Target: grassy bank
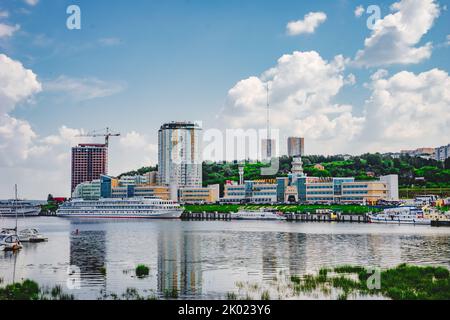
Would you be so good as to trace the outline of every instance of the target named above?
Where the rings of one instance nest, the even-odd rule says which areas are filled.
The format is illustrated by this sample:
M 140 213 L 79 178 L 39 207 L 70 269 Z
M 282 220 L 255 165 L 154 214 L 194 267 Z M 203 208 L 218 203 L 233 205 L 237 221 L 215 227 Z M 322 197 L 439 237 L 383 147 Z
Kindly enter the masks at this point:
M 411 199 L 417 197 L 415 196 L 425 195 L 429 194 L 438 195 L 441 197 L 450 197 L 450 188 L 428 188 L 418 187 L 416 188 L 400 188 L 399 191 L 399 195 L 401 199 Z
M 264 292 L 270 292 L 279 299 L 306 297 L 314 297 L 344 300 L 349 298 L 378 297 L 396 300 L 450 300 L 450 273 L 448 269 L 443 267 L 425 267 L 402 264 L 393 268 L 380 270 L 379 277 L 371 270 L 361 266 L 342 266 L 331 268 L 323 268 L 315 275 L 308 274 L 300 276 L 294 275 L 287 277 L 286 281 L 276 278 L 269 288 L 265 288 L 256 284 L 248 284 L 245 288 L 241 282 L 236 285 L 240 293 L 227 294 L 227 298 L 250 297 L 255 294 L 257 298 Z
M 261 208 L 272 208 L 278 210 L 282 212 L 307 212 L 314 213 L 318 209 L 330 209 L 336 212 L 341 212 L 344 214 L 362 214 L 366 213 L 370 211 L 380 211 L 377 209 L 366 206 L 354 205 L 255 205 L 250 204 L 246 205 L 185 205 L 185 212 L 218 212 L 220 213 L 237 212 L 242 209 L 253 210 L 258 210 Z
M 379 277 L 375 276 L 374 271 L 361 266 L 340 266 L 320 269 L 317 274 L 297 275 L 286 276 L 281 273 L 271 281 L 264 283 L 236 283 L 237 292 L 230 292 L 225 295 L 224 299 L 232 300 L 237 299 L 258 300 L 281 299 L 320 298 L 337 299 L 344 300 L 350 298 L 358 299 L 362 297 L 375 298 L 379 297 L 396 300 L 450 300 L 450 271 L 444 267 L 417 266 L 402 264 L 393 268 L 379 270 Z M 74 300 L 73 296 L 64 293 L 61 286 L 50 288 L 41 287 L 35 282 L 28 279 L 20 283 L 10 284 L 0 289 L 0 300 Z M 158 294 L 152 290 L 143 290 L 152 294 L 143 297 L 136 288 L 129 288 L 121 295 L 103 292 L 98 299 L 113 300 L 178 299 L 179 295 L 176 288 Z

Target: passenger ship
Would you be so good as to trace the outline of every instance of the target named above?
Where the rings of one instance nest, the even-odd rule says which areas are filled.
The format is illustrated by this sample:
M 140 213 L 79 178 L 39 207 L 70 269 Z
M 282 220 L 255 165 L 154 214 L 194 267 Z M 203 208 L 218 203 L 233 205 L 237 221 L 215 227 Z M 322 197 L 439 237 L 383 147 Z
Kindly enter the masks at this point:
M 27 201 L 19 200 L 6 200 L 4 201 L 0 201 L 0 217 L 16 217 L 16 212 L 18 217 L 38 216 L 41 210 L 40 206 Z
M 144 218 L 177 219 L 181 217 L 183 210 L 177 202 L 152 198 L 131 198 L 127 199 L 111 199 L 89 200 L 74 199 L 61 205 L 57 211 L 56 215 L 60 217 L 89 218 L 111 218 L 115 219 L 128 218 Z
M 374 214 L 369 214 L 369 221 L 373 223 L 399 224 L 410 224 L 431 225 L 431 219 L 425 217 L 423 211 L 419 208 L 412 206 L 404 206 L 406 207 L 401 207 L 385 209 L 382 213 Z

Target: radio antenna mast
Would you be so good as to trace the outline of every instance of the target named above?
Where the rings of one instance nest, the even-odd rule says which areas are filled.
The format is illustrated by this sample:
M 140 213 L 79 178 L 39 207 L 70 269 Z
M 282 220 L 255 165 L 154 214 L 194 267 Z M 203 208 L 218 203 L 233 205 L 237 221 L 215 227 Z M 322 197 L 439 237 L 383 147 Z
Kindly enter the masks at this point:
M 267 143 L 269 143 L 270 137 L 270 109 L 269 92 L 269 83 L 267 83 L 267 88 L 266 86 L 267 94 Z

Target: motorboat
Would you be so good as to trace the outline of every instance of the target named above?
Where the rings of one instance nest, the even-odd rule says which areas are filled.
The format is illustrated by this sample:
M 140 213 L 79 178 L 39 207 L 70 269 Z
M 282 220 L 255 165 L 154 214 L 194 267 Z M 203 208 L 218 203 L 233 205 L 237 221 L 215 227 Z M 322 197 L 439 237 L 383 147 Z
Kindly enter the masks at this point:
M 19 232 L 18 235 L 21 242 L 32 242 L 30 243 L 44 242 L 48 240 L 48 238 L 39 233 L 37 229 L 31 228 L 27 229 L 25 229 Z
M 20 240 L 18 236 L 13 234 L 7 234 L 5 235 L 0 235 L 0 251 L 16 251 L 22 249 L 22 245 Z

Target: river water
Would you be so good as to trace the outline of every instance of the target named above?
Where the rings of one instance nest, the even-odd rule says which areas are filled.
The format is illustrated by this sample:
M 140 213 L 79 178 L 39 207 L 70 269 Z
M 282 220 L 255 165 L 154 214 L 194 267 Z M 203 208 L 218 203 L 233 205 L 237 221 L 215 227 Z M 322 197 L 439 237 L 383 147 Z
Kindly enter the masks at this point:
M 336 223 L 311 223 L 276 221 L 171 221 L 157 220 L 103 221 L 70 220 L 54 217 L 39 217 L 19 219 L 19 230 L 29 227 L 37 228 L 50 239 L 47 243 L 25 244 L 23 250 L 15 254 L 0 252 L 0 280 L 5 284 L 24 279 L 32 279 L 45 286 L 61 285 L 64 291 L 73 295 L 78 299 L 98 299 L 102 292 L 121 294 L 128 288 L 135 288 L 143 295 L 162 296 L 169 291 L 177 290 L 179 298 L 196 299 L 211 299 L 224 298 L 228 292 L 236 292 L 238 283 L 257 283 L 264 285 L 280 275 L 299 275 L 316 272 L 322 267 L 349 264 L 377 267 L 392 267 L 404 262 L 423 265 L 442 265 L 450 268 L 450 228 L 437 228 L 425 226 Z M 135 277 L 135 267 L 141 263 L 150 267 L 150 275 L 142 279 Z M 0 228 L 14 226 L 14 220 L 0 219 Z M 75 273 L 68 274 L 68 267 Z M 106 273 L 101 271 L 104 266 Z

